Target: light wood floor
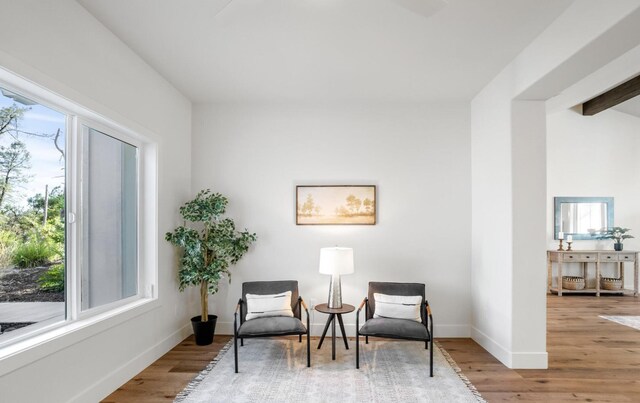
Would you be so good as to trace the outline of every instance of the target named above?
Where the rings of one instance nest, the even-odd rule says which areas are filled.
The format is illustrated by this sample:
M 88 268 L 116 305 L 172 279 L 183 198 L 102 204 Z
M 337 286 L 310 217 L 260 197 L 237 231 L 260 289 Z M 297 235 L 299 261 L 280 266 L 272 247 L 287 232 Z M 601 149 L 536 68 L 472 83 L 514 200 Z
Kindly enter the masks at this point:
M 570 296 L 558 297 L 554 295 L 548 297 L 548 334 L 549 370 L 511 370 L 505 367 L 471 339 L 437 339 L 456 361 L 465 374 L 488 402 L 518 401 L 537 402 L 640 402 L 640 331 L 599 318 L 598 315 L 629 315 L 640 316 L 640 298 L 604 296 L 599 298 L 591 296 Z M 213 345 L 204 347 L 195 346 L 191 336 L 109 396 L 102 402 L 171 402 L 175 396 L 218 352 L 231 337 L 217 335 Z

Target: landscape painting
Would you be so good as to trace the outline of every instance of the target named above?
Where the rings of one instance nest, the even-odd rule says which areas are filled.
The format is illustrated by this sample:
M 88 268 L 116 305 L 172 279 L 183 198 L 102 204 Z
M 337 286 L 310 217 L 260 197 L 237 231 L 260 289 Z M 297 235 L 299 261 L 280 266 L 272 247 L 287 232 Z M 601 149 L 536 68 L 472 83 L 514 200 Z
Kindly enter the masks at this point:
M 376 186 L 370 185 L 342 185 L 340 186 L 296 186 L 296 225 L 376 225 Z

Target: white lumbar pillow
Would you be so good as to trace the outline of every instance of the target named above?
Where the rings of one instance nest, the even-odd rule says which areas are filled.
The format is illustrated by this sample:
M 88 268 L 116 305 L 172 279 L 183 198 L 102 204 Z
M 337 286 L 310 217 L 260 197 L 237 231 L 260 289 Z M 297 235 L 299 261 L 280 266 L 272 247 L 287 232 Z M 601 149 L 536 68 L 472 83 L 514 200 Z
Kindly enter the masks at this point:
M 291 291 L 287 291 L 282 293 L 265 295 L 251 294 L 246 294 L 247 310 L 246 320 L 264 317 L 279 316 L 294 317 L 291 307 Z
M 377 293 L 374 293 L 375 307 L 374 318 L 388 318 L 412 320 L 413 321 L 422 322 L 420 311 L 422 300 L 422 296 L 411 296 L 389 295 Z

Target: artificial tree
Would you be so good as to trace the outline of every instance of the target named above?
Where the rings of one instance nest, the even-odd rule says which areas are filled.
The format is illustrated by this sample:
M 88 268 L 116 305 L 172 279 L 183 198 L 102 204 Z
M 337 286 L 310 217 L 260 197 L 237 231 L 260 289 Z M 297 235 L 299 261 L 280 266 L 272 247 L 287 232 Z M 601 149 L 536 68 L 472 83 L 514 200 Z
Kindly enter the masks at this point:
M 180 214 L 185 221 L 183 225 L 178 227 L 172 232 L 166 233 L 165 239 L 182 250 L 178 269 L 179 288 L 182 292 L 187 286 L 200 286 L 201 313 L 199 322 L 213 322 L 211 329 L 211 340 L 217 316 L 208 314 L 208 295 L 218 292 L 218 283 L 225 275 L 231 280 L 230 266 L 236 263 L 248 250 L 250 246 L 256 239 L 256 234 L 246 231 L 237 231 L 234 222 L 231 218 L 223 218 L 229 199 L 218 193 L 213 193 L 208 189 L 199 192 L 194 199 L 184 204 L 179 210 Z M 197 325 L 198 316 L 191 319 L 195 330 L 203 328 Z M 191 222 L 193 226 L 187 226 L 187 222 Z

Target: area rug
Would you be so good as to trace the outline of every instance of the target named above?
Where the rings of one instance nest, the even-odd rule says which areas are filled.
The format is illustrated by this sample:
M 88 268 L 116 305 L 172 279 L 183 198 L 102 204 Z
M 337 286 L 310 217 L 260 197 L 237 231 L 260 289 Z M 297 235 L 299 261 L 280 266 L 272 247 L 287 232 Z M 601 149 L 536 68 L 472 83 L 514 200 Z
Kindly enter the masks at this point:
M 355 345 L 351 341 L 349 350 L 345 350 L 342 340 L 336 340 L 336 360 L 332 362 L 330 340 L 326 340 L 321 350 L 317 350 L 317 340 L 312 342 L 312 368 L 306 368 L 306 342 L 288 339 L 247 339 L 244 346 L 239 348 L 239 374 L 234 373 L 233 346 L 231 342 L 225 346 L 216 359 L 209 364 L 176 398 L 175 402 L 201 403 L 206 402 L 240 402 L 244 403 L 277 402 L 486 402 L 462 373 L 446 351 L 438 345 L 434 347 L 434 378 L 429 377 L 428 351 L 421 342 L 386 341 L 372 341 L 367 345 L 362 341 L 360 369 L 355 369 Z
M 626 326 L 631 327 L 635 329 L 640 330 L 640 316 L 602 316 L 601 314 L 600 318 L 606 319 Z

